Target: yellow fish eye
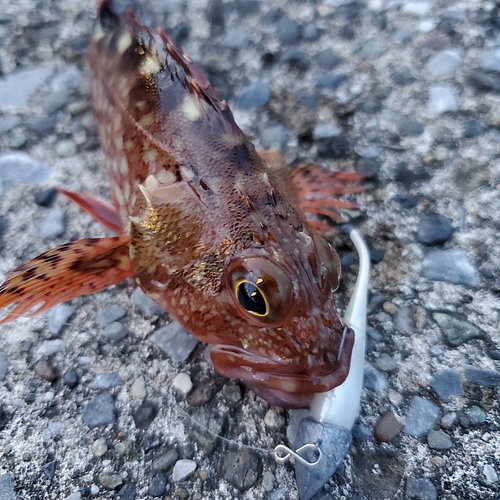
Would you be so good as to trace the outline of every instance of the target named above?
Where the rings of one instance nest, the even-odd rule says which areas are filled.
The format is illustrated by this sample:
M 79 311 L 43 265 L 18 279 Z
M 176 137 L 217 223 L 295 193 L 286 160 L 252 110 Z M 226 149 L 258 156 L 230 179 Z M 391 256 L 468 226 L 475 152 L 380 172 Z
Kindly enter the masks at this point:
M 235 294 L 241 306 L 250 313 L 258 317 L 266 317 L 269 312 L 269 305 L 263 292 L 259 289 L 257 285 L 248 280 L 240 279 L 235 284 Z M 258 278 L 257 282 L 263 282 L 262 278 Z

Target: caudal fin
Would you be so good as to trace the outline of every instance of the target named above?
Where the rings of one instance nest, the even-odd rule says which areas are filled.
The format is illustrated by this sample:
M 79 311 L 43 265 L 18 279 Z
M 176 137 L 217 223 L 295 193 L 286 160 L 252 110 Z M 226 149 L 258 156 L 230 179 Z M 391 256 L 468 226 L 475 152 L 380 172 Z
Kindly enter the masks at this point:
M 134 274 L 133 265 L 129 255 L 129 234 L 116 237 L 84 239 L 61 245 L 46 252 L 8 273 L 5 281 L 0 287 L 0 309 L 15 304 L 14 308 L 1 320 L 0 324 L 11 321 L 21 315 L 32 316 L 57 304 L 87 294 L 94 293 L 120 282 Z

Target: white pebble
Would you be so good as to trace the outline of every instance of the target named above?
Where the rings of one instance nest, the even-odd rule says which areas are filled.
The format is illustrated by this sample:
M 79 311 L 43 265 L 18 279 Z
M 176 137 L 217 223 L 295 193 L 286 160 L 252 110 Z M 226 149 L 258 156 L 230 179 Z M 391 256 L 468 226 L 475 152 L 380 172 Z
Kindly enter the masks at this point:
M 99 457 L 98 458 L 102 456 L 107 452 L 108 448 L 105 438 L 99 438 L 94 441 L 91 446 L 93 455 L 97 457 Z
M 485 466 L 484 464 L 483 472 L 485 476 L 487 484 L 491 484 L 496 483 L 498 480 L 498 476 L 495 470 L 491 465 L 487 464 Z
M 431 3 L 424 1 L 417 1 L 413 2 L 409 2 L 404 5 L 402 9 L 403 13 L 409 14 L 420 17 L 422 17 L 428 14 L 431 8 Z
M 193 386 L 192 380 L 188 374 L 184 373 L 180 373 L 174 378 L 172 383 L 175 389 L 176 389 L 183 394 L 186 395 L 192 390 Z
M 143 376 L 141 374 L 134 382 L 131 387 L 130 392 L 131 396 L 137 399 L 144 399 L 146 396 L 145 380 Z
M 57 352 L 65 350 L 65 341 L 58 339 L 54 340 L 47 340 L 42 342 L 37 351 L 37 356 L 49 356 Z
M 194 461 L 186 459 L 181 459 L 175 463 L 172 474 L 172 479 L 174 482 L 178 482 L 182 481 L 190 476 L 196 469 L 198 465 Z
M 458 105 L 456 97 L 452 90 L 446 86 L 432 86 L 429 92 L 428 111 L 433 114 L 438 115 L 450 111 L 455 111 L 458 109 Z
M 428 33 L 432 31 L 436 28 L 437 24 L 436 23 L 433 19 L 423 19 L 418 25 L 418 30 L 422 33 Z

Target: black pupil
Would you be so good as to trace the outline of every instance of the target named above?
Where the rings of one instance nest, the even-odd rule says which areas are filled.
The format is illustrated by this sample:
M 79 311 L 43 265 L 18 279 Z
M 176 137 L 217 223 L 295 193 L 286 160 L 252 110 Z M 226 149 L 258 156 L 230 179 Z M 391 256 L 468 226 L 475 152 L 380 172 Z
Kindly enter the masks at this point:
M 265 315 L 267 311 L 265 301 L 260 291 L 252 282 L 244 281 L 238 285 L 237 296 L 239 303 L 249 312 L 261 315 Z

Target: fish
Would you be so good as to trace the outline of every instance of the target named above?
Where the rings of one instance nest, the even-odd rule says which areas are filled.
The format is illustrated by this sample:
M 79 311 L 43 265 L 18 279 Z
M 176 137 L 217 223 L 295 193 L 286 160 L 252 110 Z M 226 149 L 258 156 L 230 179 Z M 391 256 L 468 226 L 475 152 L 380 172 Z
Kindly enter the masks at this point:
M 238 126 L 226 101 L 220 99 L 200 67 L 160 28 L 153 30 L 141 22 L 131 9 L 115 12 L 111 0 L 101 0 L 89 50 L 92 97 L 101 145 L 108 164 L 112 203 L 90 195 L 58 189 L 117 236 L 81 239 L 58 246 L 9 272 L 0 288 L 0 310 L 11 306 L 1 324 L 20 316 L 37 314 L 61 302 L 99 291 L 132 277 L 143 291 L 195 337 L 211 346 L 210 354 L 215 369 L 224 376 L 239 379 L 270 404 L 290 408 L 308 408 L 313 395 L 340 385 L 348 375 L 354 339 L 353 329 L 343 324 L 334 303 L 341 272 L 339 256 L 324 236 L 333 228 L 325 219 L 343 222 L 342 210 L 354 209 L 357 204 L 332 198 L 337 195 L 361 192 L 361 174 L 328 171 L 314 162 L 289 170 L 279 152 L 259 152 Z

